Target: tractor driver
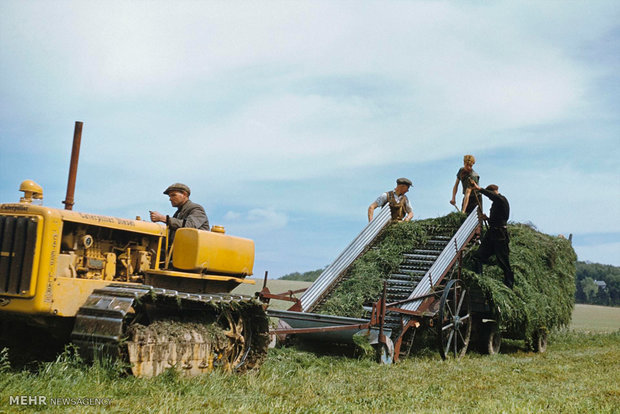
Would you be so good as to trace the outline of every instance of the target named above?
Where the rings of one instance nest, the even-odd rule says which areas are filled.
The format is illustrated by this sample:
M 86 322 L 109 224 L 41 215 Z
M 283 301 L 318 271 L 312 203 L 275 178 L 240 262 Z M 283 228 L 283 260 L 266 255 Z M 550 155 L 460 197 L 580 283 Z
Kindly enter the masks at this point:
M 204 208 L 200 205 L 189 200 L 190 189 L 187 185 L 180 183 L 176 183 L 169 186 L 163 193 L 168 196 L 172 206 L 178 208 L 172 217 L 160 213 L 156 211 L 150 211 L 150 217 L 152 222 L 164 222 L 168 226 L 170 233 L 170 239 L 172 240 L 174 236 L 174 232 L 179 228 L 186 227 L 209 231 L 209 222 Z
M 412 185 L 411 180 L 404 178 L 400 178 L 396 180 L 397 186 L 393 191 L 386 192 L 379 196 L 376 201 L 371 204 L 368 209 L 368 218 L 369 222 L 373 220 L 374 210 L 378 207 L 382 207 L 389 203 L 390 208 L 393 220 L 397 220 L 410 221 L 414 216 L 411 205 L 406 195 Z

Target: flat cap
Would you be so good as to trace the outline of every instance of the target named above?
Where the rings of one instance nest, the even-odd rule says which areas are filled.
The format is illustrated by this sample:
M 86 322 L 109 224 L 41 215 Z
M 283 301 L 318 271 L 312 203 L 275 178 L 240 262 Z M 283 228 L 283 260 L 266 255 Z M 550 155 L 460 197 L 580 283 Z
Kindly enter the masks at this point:
M 408 186 L 412 186 L 412 181 L 406 178 L 398 178 L 396 181 L 397 185 L 404 184 Z
M 191 192 L 189 187 L 187 185 L 180 183 L 175 183 L 167 187 L 167 188 L 163 193 L 167 195 L 171 192 L 174 191 L 182 191 L 186 192 L 189 196 Z

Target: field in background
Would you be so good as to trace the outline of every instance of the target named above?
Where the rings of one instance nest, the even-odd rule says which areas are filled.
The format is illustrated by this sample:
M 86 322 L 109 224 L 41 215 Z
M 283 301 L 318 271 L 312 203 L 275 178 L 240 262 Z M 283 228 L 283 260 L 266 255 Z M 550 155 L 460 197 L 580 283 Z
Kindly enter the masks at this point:
M 614 332 L 620 330 L 620 307 L 610 307 L 594 305 L 576 304 L 572 316 L 571 329 L 582 332 Z

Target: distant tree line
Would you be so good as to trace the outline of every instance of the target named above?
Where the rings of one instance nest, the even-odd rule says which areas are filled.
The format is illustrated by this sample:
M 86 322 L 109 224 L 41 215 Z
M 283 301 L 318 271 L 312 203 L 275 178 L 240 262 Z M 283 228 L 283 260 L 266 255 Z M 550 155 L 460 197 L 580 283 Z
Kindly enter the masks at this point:
M 285 280 L 303 281 L 310 282 L 314 282 L 323 271 L 325 269 L 316 269 L 318 270 L 309 271 L 301 273 L 297 272 L 286 274 L 278 279 Z
M 576 265 L 576 293 L 575 298 L 577 303 L 605 305 L 608 306 L 620 306 L 620 267 L 595 263 L 585 262 L 578 261 Z
M 578 261 L 576 265 L 576 290 L 575 299 L 577 303 L 602 305 L 609 306 L 620 306 L 620 267 L 595 263 Z M 313 282 L 317 279 L 324 269 L 318 269 L 301 273 L 297 272 L 291 273 L 283 276 L 279 279 Z

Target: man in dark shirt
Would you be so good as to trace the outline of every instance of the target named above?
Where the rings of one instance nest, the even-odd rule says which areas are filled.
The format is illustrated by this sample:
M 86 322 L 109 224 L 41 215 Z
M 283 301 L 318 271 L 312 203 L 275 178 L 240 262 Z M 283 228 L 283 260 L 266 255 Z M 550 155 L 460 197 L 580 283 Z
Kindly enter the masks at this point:
M 508 199 L 499 193 L 497 185 L 492 184 L 483 189 L 479 187 L 477 183 L 472 183 L 473 188 L 486 196 L 493 202 L 490 210 L 489 227 L 483 238 L 480 246 L 476 255 L 476 270 L 480 275 L 482 272 L 482 263 L 486 263 L 491 255 L 495 254 L 498 263 L 504 274 L 504 284 L 508 287 L 512 289 L 514 282 L 514 274 L 511 268 L 509 260 L 509 236 L 507 230 L 507 222 L 509 218 L 510 210 Z
M 200 205 L 189 200 L 190 190 L 186 184 L 176 183 L 168 187 L 163 193 L 168 195 L 172 206 L 178 209 L 172 217 L 153 211 L 150 212 L 151 221 L 156 222 L 165 222 L 169 228 L 171 241 L 173 239 L 175 231 L 179 228 L 185 227 L 194 228 L 202 230 L 209 230 L 209 222 L 204 208 Z

